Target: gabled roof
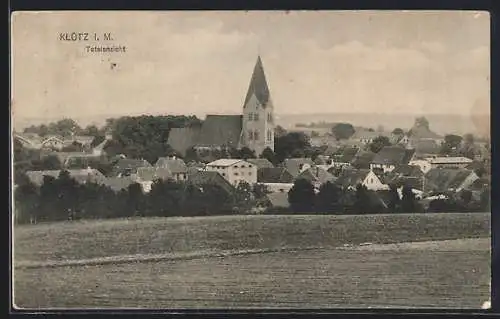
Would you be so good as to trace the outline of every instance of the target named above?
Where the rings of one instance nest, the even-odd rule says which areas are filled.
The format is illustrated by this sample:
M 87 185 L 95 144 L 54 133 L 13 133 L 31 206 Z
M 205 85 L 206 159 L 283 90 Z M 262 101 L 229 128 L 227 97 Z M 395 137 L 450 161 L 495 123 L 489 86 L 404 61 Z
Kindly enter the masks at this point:
M 310 168 L 300 173 L 297 179 L 305 179 L 313 183 L 317 182 L 318 183 L 323 184 L 327 182 L 331 182 L 335 181 L 336 177 L 325 170 L 319 167 L 313 167 L 315 168 Z
M 370 151 L 360 151 L 351 162 L 352 166 L 359 169 L 368 169 L 370 168 L 370 164 L 373 160 L 376 154 Z
M 265 108 L 270 99 L 270 94 L 266 79 L 262 62 L 260 56 L 258 56 L 257 62 L 256 62 L 251 79 L 244 103 L 244 107 L 246 106 L 252 95 L 255 95 L 260 104 Z
M 283 163 L 283 167 L 285 167 L 292 176 L 296 177 L 300 174 L 301 168 L 304 164 L 307 164 L 313 167 L 314 163 L 311 158 L 290 158 L 285 160 Z
M 323 153 L 325 155 L 330 156 L 334 154 L 340 150 L 342 148 L 338 145 L 328 145 L 328 146 Z
M 258 169 L 263 168 L 273 168 L 274 166 L 270 161 L 264 158 L 259 158 L 261 159 L 247 159 L 246 161 L 250 163 L 255 165 Z
M 225 145 L 227 146 L 238 147 L 242 131 L 242 123 L 243 119 L 242 115 L 208 115 L 202 125 L 201 131 L 196 146 L 200 146 L 211 147 Z
M 426 191 L 447 191 L 458 188 L 471 174 L 476 174 L 472 171 L 467 169 L 458 169 L 436 168 L 432 168 L 425 176 L 425 185 Z
M 257 172 L 257 181 L 260 183 L 294 183 L 294 176 L 291 175 L 286 168 L 282 167 L 273 167 L 271 168 L 259 168 Z
M 391 172 L 393 173 L 404 176 L 416 177 L 420 177 L 424 175 L 424 174 L 418 165 L 401 165 L 397 167 Z
M 382 148 L 375 156 L 371 164 L 393 165 L 398 166 L 396 165 L 401 165 L 408 164 L 416 151 L 413 149 L 407 149 L 397 146 L 388 146 Z
M 152 166 L 149 162 L 145 160 L 135 159 L 130 159 L 124 158 L 126 159 L 119 159 L 115 165 L 113 171 L 117 174 L 123 171 L 124 170 L 130 169 L 134 171 L 141 167 L 152 167 Z
M 96 169 L 70 169 L 72 170 L 67 170 L 70 176 L 77 182 L 82 184 L 88 182 L 101 183 L 105 180 L 105 176 L 100 172 Z M 47 170 L 43 171 L 27 171 L 26 174 L 32 183 L 38 186 L 42 185 L 44 180 L 44 176 L 50 176 L 55 178 L 59 177 L 61 170 Z
M 158 167 L 141 167 L 137 169 L 137 176 L 140 180 L 145 181 L 153 181 L 159 179 L 165 180 L 171 178 L 172 178 L 172 174 L 170 170 L 166 168 Z
M 217 172 L 209 171 L 198 171 L 193 174 L 189 175 L 188 179 L 188 183 L 193 185 L 200 186 L 204 184 L 218 185 L 228 193 L 230 194 L 234 191 L 234 187 L 223 177 Z
M 173 128 L 170 130 L 167 143 L 176 151 L 180 153 L 183 156 L 185 156 L 187 150 L 197 144 L 199 140 L 201 130 L 201 126 L 192 126 L 194 127 Z
M 361 149 L 355 146 L 344 146 L 346 147 L 339 148 L 336 152 L 332 154 L 331 158 L 333 162 L 338 163 L 351 163 L 354 159 L 360 150 Z
M 173 158 L 161 157 L 156 161 L 155 167 L 160 168 L 166 168 L 173 174 L 187 173 L 187 167 L 185 163 L 182 159 L 177 158 Z
M 350 186 L 355 187 L 359 184 L 362 183 L 370 171 L 369 169 L 344 169 L 341 173 L 337 179 L 335 183 L 343 187 L 344 188 L 346 188 Z
M 95 138 L 94 136 L 80 135 L 76 135 L 71 138 L 67 139 L 70 140 L 72 142 L 77 142 L 83 145 L 90 145 L 94 139 Z

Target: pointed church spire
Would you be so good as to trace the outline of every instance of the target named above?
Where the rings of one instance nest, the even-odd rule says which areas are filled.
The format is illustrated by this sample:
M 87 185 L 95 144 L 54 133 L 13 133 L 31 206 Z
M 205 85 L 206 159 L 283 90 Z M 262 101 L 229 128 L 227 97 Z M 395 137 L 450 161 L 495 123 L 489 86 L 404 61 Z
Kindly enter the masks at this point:
M 252 95 L 255 95 L 259 102 L 265 107 L 270 98 L 269 88 L 268 87 L 261 58 L 259 54 L 254 68 L 250 83 L 247 94 L 245 100 L 244 105 L 245 107 Z

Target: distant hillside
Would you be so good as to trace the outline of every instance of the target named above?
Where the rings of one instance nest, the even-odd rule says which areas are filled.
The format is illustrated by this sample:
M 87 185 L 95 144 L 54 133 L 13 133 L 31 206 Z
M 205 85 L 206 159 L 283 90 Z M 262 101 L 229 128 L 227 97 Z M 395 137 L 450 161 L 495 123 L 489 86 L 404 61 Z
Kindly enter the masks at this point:
M 319 113 L 315 114 L 282 114 L 277 116 L 277 123 L 285 128 L 289 128 L 294 127 L 296 123 L 308 124 L 314 122 L 345 122 L 350 123 L 356 126 L 370 127 L 376 130 L 379 125 L 390 131 L 397 127 L 408 130 L 413 126 L 418 115 L 408 114 L 386 114 L 368 113 L 364 114 L 346 113 Z M 480 135 L 480 130 L 471 117 L 465 115 L 449 114 L 431 114 L 425 115 L 432 131 L 440 135 L 449 134 L 449 133 L 462 135 L 468 133 Z M 484 115 L 484 122 L 489 122 L 489 115 Z
M 315 114 L 278 114 L 276 117 L 277 123 L 285 128 L 289 128 L 293 127 L 298 123 L 308 124 L 314 122 L 347 122 L 356 126 L 369 127 L 376 129 L 380 125 L 389 131 L 397 127 L 407 130 L 413 126 L 417 115 L 409 114 L 386 114 L 368 113 L 364 114 L 346 113 L 317 113 Z M 451 114 L 447 115 L 435 114 L 430 114 L 425 116 L 429 122 L 431 130 L 436 133 L 442 135 L 450 133 L 459 134 L 471 133 L 479 135 L 479 131 L 476 125 L 482 121 L 474 120 L 469 116 L 463 115 Z M 13 119 L 13 124 L 16 129 L 20 130 L 31 125 L 38 125 L 43 123 L 47 123 L 61 119 L 53 117 L 53 119 L 45 118 L 19 118 Z M 88 116 L 73 119 L 81 126 L 85 126 L 89 124 L 95 124 L 99 126 L 105 124 L 105 119 L 113 117 L 119 117 L 119 115 L 101 115 L 99 116 Z M 484 115 L 484 119 L 482 122 L 489 122 L 489 115 Z M 205 117 L 201 114 L 196 114 L 200 119 Z

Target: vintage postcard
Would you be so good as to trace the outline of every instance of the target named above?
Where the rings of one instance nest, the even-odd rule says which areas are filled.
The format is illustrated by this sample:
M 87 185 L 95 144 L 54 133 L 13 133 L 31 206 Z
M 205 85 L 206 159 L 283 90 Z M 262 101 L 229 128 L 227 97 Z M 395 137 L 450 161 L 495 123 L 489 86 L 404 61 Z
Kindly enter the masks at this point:
M 12 227 L 12 306 L 17 309 L 190 309 L 449 308 L 480 309 L 489 307 L 491 283 L 490 165 L 490 18 L 487 12 L 459 11 L 223 11 L 104 12 L 48 11 L 44 12 L 16 12 L 11 16 Z

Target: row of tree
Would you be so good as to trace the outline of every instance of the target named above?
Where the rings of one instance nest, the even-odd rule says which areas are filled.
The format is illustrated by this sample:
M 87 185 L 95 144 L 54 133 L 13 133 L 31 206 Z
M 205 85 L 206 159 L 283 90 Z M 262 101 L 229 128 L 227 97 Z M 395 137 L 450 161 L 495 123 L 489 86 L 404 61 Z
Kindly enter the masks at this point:
M 20 223 L 85 219 L 134 217 L 135 216 L 200 216 L 248 213 L 257 203 L 265 197 L 266 191 L 261 185 L 251 186 L 244 183 L 240 184 L 233 192 L 228 192 L 215 184 L 206 184 L 196 185 L 189 183 L 157 180 L 153 184 L 150 192 L 144 193 L 140 184 L 134 182 L 121 192 L 116 192 L 106 186 L 94 183 L 79 184 L 70 176 L 68 172 L 63 170 L 57 178 L 45 176 L 42 186 L 38 187 L 32 183 L 25 177 L 20 181 L 14 193 L 16 221 Z
M 287 195 L 290 205 L 290 209 L 295 212 L 308 212 L 343 213 L 357 213 L 355 214 L 388 212 L 395 213 L 414 213 L 423 211 L 410 187 L 403 187 L 401 200 L 396 187 L 391 187 L 387 195 L 383 201 L 375 192 L 368 190 L 364 185 L 357 185 L 354 190 L 344 189 L 334 183 L 328 182 L 321 185 L 318 192 L 316 192 L 314 186 L 308 181 L 304 179 L 298 179 Z

